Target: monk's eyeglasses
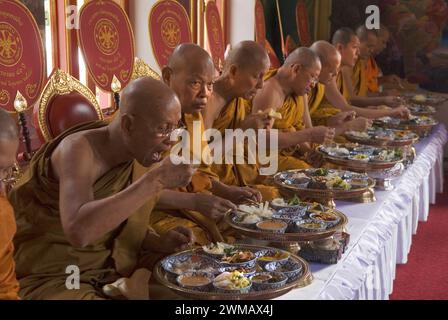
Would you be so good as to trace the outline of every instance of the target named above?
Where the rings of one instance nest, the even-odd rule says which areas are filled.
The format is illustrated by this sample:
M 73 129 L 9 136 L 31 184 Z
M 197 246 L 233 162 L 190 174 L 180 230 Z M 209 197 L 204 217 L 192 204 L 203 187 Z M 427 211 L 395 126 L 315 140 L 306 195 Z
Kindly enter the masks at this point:
M 175 126 L 171 126 L 157 131 L 155 134 L 157 138 L 167 138 L 174 134 L 178 136 L 182 133 L 182 131 L 186 129 L 186 125 L 184 124 L 182 120 Z
M 7 186 L 11 186 L 15 184 L 15 183 L 19 178 L 21 173 L 19 167 L 17 163 L 15 163 L 15 164 L 9 167 L 2 169 L 0 169 L 0 182 L 1 182 Z

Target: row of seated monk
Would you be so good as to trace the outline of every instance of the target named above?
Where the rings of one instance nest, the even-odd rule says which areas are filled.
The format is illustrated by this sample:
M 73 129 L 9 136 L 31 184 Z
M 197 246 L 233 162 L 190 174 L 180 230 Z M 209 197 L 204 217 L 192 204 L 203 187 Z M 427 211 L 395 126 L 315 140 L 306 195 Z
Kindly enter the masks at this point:
M 119 296 L 131 299 L 164 298 L 172 296 L 151 278 L 151 269 L 157 261 L 168 254 L 191 247 L 219 241 L 232 242 L 237 237 L 223 221 L 223 215 L 238 204 L 249 200 L 264 201 L 280 196 L 279 190 L 270 183 L 269 177 L 259 175 L 259 164 L 201 164 L 199 168 L 186 164 L 173 164 L 167 155 L 173 145 L 169 135 L 182 123 L 191 135 L 194 121 L 200 121 L 202 129 L 214 128 L 223 133 L 225 129 L 278 129 L 279 161 L 278 170 L 305 168 L 321 165 L 312 145 L 340 139 L 346 130 L 364 130 L 371 125 L 373 119 L 385 116 L 404 117 L 408 114 L 397 98 L 378 92 L 380 81 L 399 81 L 393 77 L 383 79 L 372 57 L 385 47 L 387 32 L 374 32 L 361 27 L 355 32 L 347 28 L 340 29 L 333 35 L 332 42 L 317 41 L 309 48 L 301 47 L 292 52 L 278 70 L 269 70 L 269 58 L 264 47 L 252 41 L 243 41 L 234 46 L 226 57 L 221 75 L 217 76 L 211 57 L 205 50 L 194 44 L 180 44 L 173 52 L 158 81 L 146 76 L 132 81 L 121 92 L 120 109 L 111 121 L 96 121 L 77 124 L 46 143 L 36 152 L 24 173 L 7 194 L 3 192 L 0 198 L 0 299 L 106 299 Z M 18 130 L 10 115 L 0 111 L 0 171 L 3 191 L 13 166 L 18 146 Z M 69 266 L 75 266 L 79 273 L 78 284 L 75 289 L 67 286 Z M 283 116 L 278 120 L 265 110 L 276 109 Z M 386 104 L 388 108 L 369 108 Z

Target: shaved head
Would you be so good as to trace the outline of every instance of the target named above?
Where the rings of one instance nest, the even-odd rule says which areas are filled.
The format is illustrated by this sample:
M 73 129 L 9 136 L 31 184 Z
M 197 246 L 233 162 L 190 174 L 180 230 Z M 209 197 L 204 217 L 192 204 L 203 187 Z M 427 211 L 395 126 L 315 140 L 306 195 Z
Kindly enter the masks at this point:
M 10 114 L 4 110 L 0 108 L 0 139 L 18 139 L 19 134 L 17 126 L 14 120 Z
M 320 60 L 323 67 L 327 65 L 330 61 L 339 60 L 341 59 L 340 54 L 334 46 L 328 42 L 323 40 L 319 40 L 319 41 L 314 42 L 310 48 L 313 52 L 317 54 Z
M 162 69 L 162 76 L 163 80 L 176 94 L 180 101 L 182 109 L 182 113 L 187 114 L 197 114 L 203 110 L 207 104 L 213 88 L 213 82 L 216 72 L 212 59 L 207 51 L 195 44 L 191 43 L 184 43 L 176 47 L 169 59 L 167 66 Z
M 262 64 L 269 64 L 269 57 L 264 47 L 256 42 L 252 41 L 242 41 L 235 45 L 230 51 L 224 62 L 224 72 L 228 71 L 233 64 L 239 68 L 244 68 Z
M 161 159 L 162 155 L 170 149 L 169 134 L 173 130 L 170 128 L 177 128 L 181 117 L 181 109 L 179 100 L 173 90 L 161 81 L 148 77 L 141 77 L 129 83 L 121 93 L 121 100 L 119 117 L 115 118 L 112 126 L 120 130 L 124 142 L 128 150 L 137 161 L 142 165 L 147 167 Z
M 304 47 L 301 47 L 296 49 L 287 57 L 285 61 L 284 66 L 290 66 L 296 64 L 301 64 L 305 66 L 310 67 L 315 65 L 319 65 L 320 67 L 321 63 L 319 57 L 314 51 L 308 48 Z
M 357 37 L 356 36 L 355 32 L 351 29 L 347 27 L 343 27 L 343 28 L 338 29 L 334 34 L 332 38 L 332 44 L 335 46 L 339 44 L 346 46 L 353 40 L 353 37 Z
M 214 68 L 212 59 L 206 50 L 195 44 L 191 43 L 184 43 L 177 46 L 172 53 L 168 61 L 167 66 L 175 73 L 180 72 L 185 70 L 188 72 L 197 72 L 203 69 L 209 69 Z
M 365 25 L 361 25 L 361 26 L 357 28 L 356 33 L 360 41 L 360 57 L 363 59 L 367 59 L 373 55 L 378 44 L 378 36 L 376 31 L 367 29 Z
M 366 29 L 368 28 L 364 25 L 360 25 L 356 30 L 356 34 L 357 36 L 360 40 L 362 42 L 368 41 L 368 37 L 371 36 L 377 37 L 377 32 L 374 30 Z
M 337 49 L 333 45 L 328 42 L 323 40 L 318 41 L 314 42 L 310 49 L 318 55 L 321 61 L 322 67 L 321 72 L 319 76 L 319 82 L 323 84 L 328 84 L 333 78 L 337 76 L 341 62 L 341 55 Z
M 167 85 L 160 81 L 149 77 L 141 77 L 129 83 L 121 93 L 120 106 L 120 114 L 122 115 L 128 113 L 147 119 L 164 110 L 179 103 L 174 91 L 170 89 Z

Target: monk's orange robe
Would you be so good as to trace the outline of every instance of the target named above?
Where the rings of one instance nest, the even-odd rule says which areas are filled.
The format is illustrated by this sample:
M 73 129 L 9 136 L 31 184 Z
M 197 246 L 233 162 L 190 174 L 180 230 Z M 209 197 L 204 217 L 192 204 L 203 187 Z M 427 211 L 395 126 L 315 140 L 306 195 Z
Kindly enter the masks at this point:
M 304 100 L 304 96 L 289 95 L 284 101 L 281 107 L 277 111 L 282 115 L 282 119 L 275 120 L 273 128 L 283 132 L 293 132 L 303 130 L 305 127 L 303 119 L 305 110 Z M 294 146 L 281 151 L 279 155 L 279 171 L 310 168 L 311 166 L 307 163 L 294 155 L 299 148 L 298 146 Z M 265 82 L 277 74 L 277 70 L 270 70 L 265 76 Z
M 379 91 L 379 87 L 378 78 L 380 77 L 381 71 L 374 58 L 371 55 L 368 60 L 365 66 L 366 68 L 366 72 L 365 72 L 367 79 L 367 88 L 369 92 L 374 93 L 378 93 Z
M 211 166 L 213 171 L 219 176 L 221 182 L 229 185 L 246 186 L 250 186 L 258 189 L 263 196 L 263 200 L 270 200 L 279 196 L 279 192 L 277 188 L 267 185 L 266 185 L 268 177 L 259 175 L 259 164 L 247 164 L 247 157 L 245 164 L 224 164 L 224 160 L 222 164 L 214 164 Z M 239 125 L 251 111 L 251 106 L 250 102 L 242 98 L 237 98 L 228 103 L 222 110 L 219 116 L 213 123 L 213 127 L 221 132 L 223 136 L 225 133 L 225 129 L 234 129 L 239 128 Z
M 19 284 L 16 278 L 15 267 L 15 263 L 13 257 L 14 248 L 13 243 L 13 238 L 16 232 L 16 224 L 13 209 L 5 197 L 0 194 L 0 300 L 18 300 Z
M 225 241 L 225 236 L 223 232 L 226 229 L 223 224 L 209 218 L 198 212 L 190 210 L 154 210 L 151 215 L 150 221 L 150 225 L 157 233 L 162 234 L 179 226 L 189 227 L 192 230 L 196 238 L 197 243 L 201 245 L 207 244 L 211 242 Z M 218 175 L 212 171 L 210 166 L 201 161 L 200 167 L 193 176 L 191 182 L 187 187 L 177 189 L 177 191 L 195 193 L 202 192 L 207 193 L 212 186 L 212 180 L 219 180 Z M 200 153 L 195 155 L 193 145 L 193 124 L 196 120 L 200 125 L 200 132 L 201 138 L 204 131 L 204 125 L 201 113 L 193 115 L 184 113 L 183 118 L 189 137 L 191 159 L 201 159 L 201 156 L 205 149 L 208 149 L 208 144 L 204 139 L 201 143 Z

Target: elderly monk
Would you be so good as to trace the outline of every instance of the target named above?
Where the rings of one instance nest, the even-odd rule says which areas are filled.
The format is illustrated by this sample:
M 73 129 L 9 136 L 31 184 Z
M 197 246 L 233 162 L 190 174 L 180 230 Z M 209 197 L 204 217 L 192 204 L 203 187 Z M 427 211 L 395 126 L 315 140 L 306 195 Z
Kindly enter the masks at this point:
M 372 87 L 372 78 L 377 78 L 379 74 L 379 70 L 373 66 L 369 61 L 371 58 L 377 45 L 378 39 L 376 31 L 367 29 L 364 24 L 356 30 L 356 35 L 359 40 L 359 56 L 354 66 L 346 65 L 343 66 L 341 71 L 348 91 L 350 96 L 350 102 L 355 105 L 361 107 L 385 105 L 391 107 L 396 107 L 400 106 L 402 102 L 399 97 L 389 96 L 368 96 L 368 88 L 369 82 Z
M 213 93 L 209 101 L 207 108 L 203 111 L 206 128 L 213 128 L 220 131 L 225 140 L 225 129 L 240 129 L 245 130 L 250 128 L 254 129 L 267 128 L 272 123 L 268 114 L 260 114 L 252 115 L 250 101 L 263 85 L 263 77 L 269 67 L 269 58 L 265 49 L 254 41 L 242 41 L 233 47 L 226 57 L 221 76 L 214 82 Z M 257 161 L 257 164 L 213 164 L 211 169 L 219 175 L 221 181 L 229 185 L 246 186 L 253 186 L 262 193 L 264 199 L 268 200 L 278 196 L 278 189 L 266 185 L 266 176 L 260 175 L 260 167 Z
M 304 96 L 315 86 L 321 70 L 321 63 L 319 57 L 311 50 L 302 46 L 293 51 L 287 58 L 283 66 L 276 70 L 270 71 L 265 77 L 266 82 L 262 89 L 258 92 L 253 102 L 253 113 L 257 113 L 272 108 L 279 112 L 283 117 L 274 122 L 273 128 L 280 130 L 278 140 L 279 148 L 283 149 L 279 158 L 279 170 L 287 170 L 311 167 L 304 161 L 294 156 L 300 151 L 299 145 L 302 144 L 302 149 L 311 149 L 303 143 L 322 143 L 333 140 L 334 134 L 334 129 L 323 126 L 313 128 L 309 120 L 308 108 L 304 100 Z
M 19 299 L 18 295 L 19 287 L 15 271 L 15 264 L 13 258 L 13 238 L 16 231 L 16 224 L 13 210 L 6 197 L 6 188 L 10 181 L 11 175 L 13 171 L 15 161 L 19 143 L 17 126 L 12 117 L 4 110 L 0 108 L 0 300 L 15 300 Z
M 9 196 L 17 218 L 18 231 L 15 238 L 17 273 L 21 288 L 21 296 L 26 299 L 99 299 L 104 298 L 100 288 L 122 277 L 130 277 L 139 265 L 139 261 L 150 251 L 167 254 L 185 248 L 195 240 L 192 232 L 186 228 L 179 228 L 160 236 L 148 227 L 151 210 L 161 190 L 185 186 L 189 183 L 194 170 L 187 164 L 174 165 L 168 158 L 154 165 L 171 146 L 170 133 L 176 128 L 181 117 L 180 103 L 174 92 L 162 82 L 147 78 L 140 78 L 128 84 L 122 93 L 120 114 L 109 124 L 100 121 L 79 125 L 66 131 L 52 141 L 44 145 L 33 158 L 28 169 Z M 69 290 L 65 283 L 71 271 L 79 274 L 79 289 Z
M 182 109 L 182 119 L 188 132 L 191 160 L 199 160 L 200 166 L 189 185 L 181 190 L 167 190 L 161 193 L 160 199 L 166 199 L 167 206 L 163 207 L 158 204 L 158 211 L 151 213 L 151 225 L 158 233 L 163 233 L 180 225 L 189 226 L 194 232 L 197 243 L 203 245 L 212 242 L 227 240 L 222 231 L 225 229 L 221 220 L 224 214 L 231 209 L 237 209 L 234 204 L 249 199 L 257 200 L 261 197 L 256 190 L 247 187 L 229 186 L 219 181 L 218 176 L 211 171 L 210 167 L 202 161 L 202 152 L 209 147 L 207 142 L 203 140 L 197 154 L 193 148 L 193 139 L 202 139 L 204 127 L 201 112 L 205 107 L 212 90 L 212 84 L 215 73 L 213 62 L 209 54 L 202 48 L 194 44 L 181 44 L 173 52 L 166 67 L 162 70 L 163 79 L 176 93 L 180 100 Z M 194 133 L 194 123 L 201 129 Z M 168 212 L 168 209 L 178 209 L 174 212 Z
M 336 78 L 331 79 L 325 86 L 325 98 L 321 101 L 319 105 L 315 104 L 311 108 L 311 117 L 314 125 L 328 124 L 329 119 L 333 116 L 345 111 L 355 112 L 357 116 L 364 117 L 370 119 L 374 119 L 386 116 L 397 117 L 407 116 L 410 112 L 404 107 L 399 107 L 389 110 L 375 110 L 367 108 L 361 108 L 353 106 L 349 103 L 350 99 L 350 94 L 347 88 L 345 78 L 343 78 L 340 71 Z M 341 56 L 341 65 L 353 67 L 358 59 L 359 49 L 359 40 L 355 33 L 350 28 L 341 28 L 336 31 L 332 39 L 332 43 Z

